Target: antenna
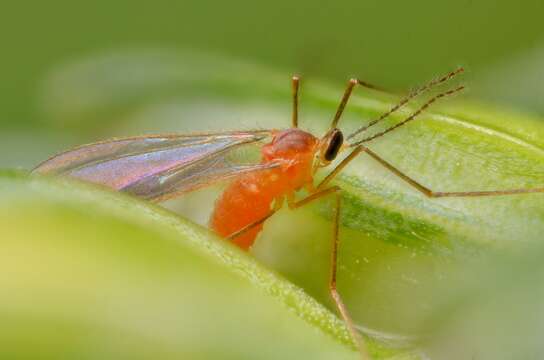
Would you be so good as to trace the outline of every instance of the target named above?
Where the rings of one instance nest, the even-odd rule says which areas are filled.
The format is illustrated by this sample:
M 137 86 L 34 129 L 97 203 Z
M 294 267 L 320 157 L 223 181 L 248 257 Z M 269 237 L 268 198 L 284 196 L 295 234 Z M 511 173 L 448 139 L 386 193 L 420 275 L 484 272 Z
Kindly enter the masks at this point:
M 394 106 L 388 111 L 381 115 L 379 118 L 372 121 L 368 124 L 358 129 L 347 137 L 346 140 L 350 140 L 357 135 L 365 131 L 372 126 L 383 120 L 396 111 L 402 107 L 412 99 L 421 94 L 425 92 L 435 86 L 445 82 L 464 71 L 465 70 L 461 67 L 439 78 L 432 80 L 423 86 L 418 88 L 414 90 L 405 97 L 401 99 L 399 103 Z
M 387 129 L 372 136 L 368 137 L 356 142 L 349 145 L 350 147 L 356 146 L 375 139 L 384 135 L 400 127 L 413 120 L 430 106 L 431 104 L 444 97 L 452 95 L 464 89 L 464 86 L 460 86 L 456 88 L 439 94 L 435 96 L 429 100 L 407 118 L 401 122 Z

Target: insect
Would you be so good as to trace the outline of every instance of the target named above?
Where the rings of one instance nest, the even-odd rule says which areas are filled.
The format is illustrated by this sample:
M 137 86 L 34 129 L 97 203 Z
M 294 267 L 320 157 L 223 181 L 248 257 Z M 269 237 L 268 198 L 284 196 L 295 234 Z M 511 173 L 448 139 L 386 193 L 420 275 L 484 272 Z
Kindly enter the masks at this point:
M 331 296 L 354 341 L 358 346 L 363 359 L 370 359 L 365 343 L 357 330 L 337 290 L 336 283 L 340 209 L 341 205 L 340 188 L 329 184 L 352 160 L 363 152 L 427 197 L 472 197 L 544 192 L 544 188 L 454 192 L 437 192 L 426 187 L 402 172 L 364 144 L 395 130 L 413 120 L 434 102 L 463 90 L 463 85 L 435 95 L 401 122 L 371 136 L 360 137 L 365 131 L 398 110 L 415 97 L 461 73 L 463 69 L 459 68 L 416 89 L 379 117 L 345 137 L 338 127 L 339 122 L 355 86 L 375 88 L 361 80 L 350 79 L 328 130 L 321 138 L 298 128 L 298 100 L 300 79 L 296 75 L 292 79 L 292 127 L 284 130 L 260 130 L 199 134 L 171 134 L 112 139 L 82 146 L 54 156 L 35 168 L 34 173 L 67 176 L 102 185 L 155 202 L 160 202 L 220 181 L 231 181 L 217 201 L 209 222 L 212 230 L 246 250 L 252 246 L 265 221 L 275 214 L 286 203 L 292 210 L 327 196 L 335 196 L 329 287 Z M 261 163 L 238 164 L 228 160 L 228 155 L 234 150 L 252 144 L 261 145 Z M 347 154 L 317 185 L 313 177 L 319 169 L 329 167 L 340 154 Z M 309 194 L 300 200 L 295 200 L 295 193 L 305 187 Z

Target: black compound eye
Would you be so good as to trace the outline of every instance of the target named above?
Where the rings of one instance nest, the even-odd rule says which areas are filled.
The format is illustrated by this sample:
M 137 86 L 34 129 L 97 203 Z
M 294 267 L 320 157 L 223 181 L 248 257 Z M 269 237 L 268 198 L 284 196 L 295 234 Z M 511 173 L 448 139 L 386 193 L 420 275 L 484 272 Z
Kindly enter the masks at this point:
M 329 162 L 334 160 L 338 154 L 343 144 L 343 135 L 341 131 L 340 130 L 336 130 L 332 134 L 326 150 L 324 154 L 324 159 Z

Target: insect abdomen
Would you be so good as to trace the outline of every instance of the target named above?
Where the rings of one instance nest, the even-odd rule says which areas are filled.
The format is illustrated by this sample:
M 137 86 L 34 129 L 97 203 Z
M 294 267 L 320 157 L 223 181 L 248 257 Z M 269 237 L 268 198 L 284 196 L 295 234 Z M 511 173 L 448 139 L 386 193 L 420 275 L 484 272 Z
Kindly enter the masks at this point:
M 272 202 L 276 199 L 281 198 L 288 194 L 292 194 L 306 184 L 313 181 L 312 177 L 313 161 L 317 139 L 310 134 L 298 129 L 289 129 L 274 134 L 273 141 L 262 148 L 263 164 L 277 163 L 279 167 L 259 172 L 248 174 L 236 180 L 228 187 L 217 201 L 214 211 L 210 220 L 210 227 L 221 236 L 228 237 L 247 226 L 260 220 L 270 214 Z M 242 234 L 234 238 L 233 242 L 242 248 L 247 249 L 252 245 L 263 226 L 259 224 Z
M 285 192 L 285 184 L 277 180 L 282 178 L 279 170 L 275 169 L 256 174 L 252 174 L 239 179 L 230 184 L 216 202 L 214 210 L 210 220 L 210 227 L 221 236 L 226 237 L 259 220 L 269 214 L 273 200 Z M 262 229 L 263 225 L 261 224 L 231 240 L 240 247 L 247 250 L 254 242 L 257 235 Z

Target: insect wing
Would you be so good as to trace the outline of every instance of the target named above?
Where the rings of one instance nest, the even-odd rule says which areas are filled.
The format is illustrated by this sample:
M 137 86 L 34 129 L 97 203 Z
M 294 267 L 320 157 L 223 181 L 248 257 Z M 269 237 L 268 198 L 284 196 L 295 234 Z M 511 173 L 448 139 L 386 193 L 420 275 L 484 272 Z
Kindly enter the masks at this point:
M 195 162 L 187 166 L 172 169 L 156 176 L 152 176 L 146 177 L 122 189 L 123 191 L 142 198 L 154 201 L 160 202 L 214 183 L 234 178 L 245 173 L 261 171 L 275 168 L 280 165 L 275 163 L 244 165 L 233 163 L 226 159 L 224 154 L 214 154 L 204 159 Z
M 41 164 L 33 171 L 36 173 L 66 176 L 106 186 L 116 190 L 130 193 L 147 199 L 160 201 L 184 192 L 249 171 L 257 171 L 267 165 L 251 165 L 241 166 L 225 162 L 225 156 L 232 150 L 242 145 L 256 143 L 265 138 L 267 133 L 253 132 L 238 132 L 236 133 L 185 135 L 161 135 L 116 139 L 82 146 L 55 156 Z

